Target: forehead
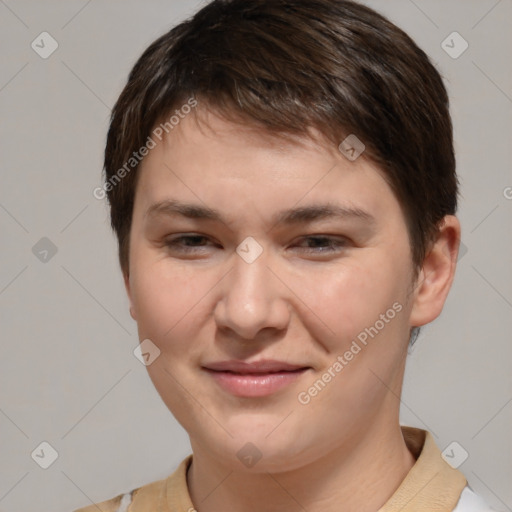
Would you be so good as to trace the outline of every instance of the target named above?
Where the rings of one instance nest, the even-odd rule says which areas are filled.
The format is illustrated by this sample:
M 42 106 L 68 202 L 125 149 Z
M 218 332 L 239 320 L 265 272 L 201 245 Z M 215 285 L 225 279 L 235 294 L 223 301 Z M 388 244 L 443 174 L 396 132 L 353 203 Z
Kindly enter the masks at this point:
M 243 206 L 250 203 L 260 214 L 271 209 L 275 211 L 294 204 L 304 206 L 311 202 L 337 202 L 342 209 L 379 214 L 397 202 L 379 169 L 370 160 L 361 157 L 351 162 L 333 145 L 313 131 L 308 135 L 280 137 L 272 133 L 261 131 L 252 126 L 226 120 L 209 111 L 198 110 L 198 115 L 194 114 L 181 119 L 180 123 L 162 137 L 141 164 L 136 203 L 142 203 L 144 215 L 150 210 L 158 211 L 155 204 L 178 198 L 206 206 L 211 210 L 241 213 Z

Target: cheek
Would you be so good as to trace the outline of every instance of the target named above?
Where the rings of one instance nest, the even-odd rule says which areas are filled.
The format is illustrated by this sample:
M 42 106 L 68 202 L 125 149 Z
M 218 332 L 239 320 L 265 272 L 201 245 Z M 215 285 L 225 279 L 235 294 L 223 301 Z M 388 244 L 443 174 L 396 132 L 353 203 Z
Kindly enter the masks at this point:
M 380 258 L 379 264 L 361 259 L 361 265 L 349 265 L 331 277 L 316 283 L 304 283 L 312 287 L 310 298 L 323 320 L 337 335 L 322 339 L 328 351 L 320 375 L 330 370 L 336 375 L 317 398 L 312 399 L 311 404 L 319 413 L 327 407 L 332 412 L 333 422 L 359 422 L 362 416 L 369 417 L 379 407 L 388 391 L 383 382 L 392 383 L 398 373 L 408 329 L 407 309 L 404 303 L 408 282 L 406 260 L 402 261 Z
M 389 316 L 393 316 L 392 322 L 386 323 L 386 330 L 393 324 L 397 324 L 398 316 L 392 308 L 393 304 L 402 300 L 405 283 L 402 270 L 397 270 L 398 266 L 388 264 L 384 261 L 377 263 L 359 264 L 352 264 L 321 274 L 317 272 L 308 274 L 303 278 L 301 286 L 304 292 L 304 303 L 311 307 L 315 315 L 310 315 L 311 320 L 310 331 L 315 332 L 318 339 L 322 339 L 327 349 L 337 351 L 347 345 L 362 332 L 376 323 L 381 326 L 380 316 L 391 309 Z
M 133 300 L 140 335 L 153 340 L 163 350 L 166 344 L 166 340 L 175 339 L 180 331 L 192 330 L 191 318 L 196 315 L 200 305 L 199 301 L 208 289 L 208 281 L 206 277 L 202 278 L 195 275 L 195 280 L 189 275 L 191 271 L 180 270 L 176 268 L 171 271 L 164 261 L 153 263 L 149 265 L 136 267 L 131 279 Z

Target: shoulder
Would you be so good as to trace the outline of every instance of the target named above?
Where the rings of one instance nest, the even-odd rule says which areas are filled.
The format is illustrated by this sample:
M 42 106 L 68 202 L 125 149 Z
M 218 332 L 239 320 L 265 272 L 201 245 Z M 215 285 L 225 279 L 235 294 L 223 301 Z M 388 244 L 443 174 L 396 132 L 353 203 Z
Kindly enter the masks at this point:
M 79 509 L 74 510 L 73 512 L 98 512 L 98 510 L 102 512 L 117 512 L 119 509 L 124 495 L 123 494 L 111 499 L 84 507 Z
M 116 497 L 75 510 L 72 512 L 135 512 L 145 510 L 156 509 L 161 497 L 165 490 L 166 479 L 162 479 L 142 486 L 126 493 L 120 494 Z
M 456 507 L 452 512 L 494 512 L 484 501 L 481 497 L 476 494 L 467 486 L 463 489 Z

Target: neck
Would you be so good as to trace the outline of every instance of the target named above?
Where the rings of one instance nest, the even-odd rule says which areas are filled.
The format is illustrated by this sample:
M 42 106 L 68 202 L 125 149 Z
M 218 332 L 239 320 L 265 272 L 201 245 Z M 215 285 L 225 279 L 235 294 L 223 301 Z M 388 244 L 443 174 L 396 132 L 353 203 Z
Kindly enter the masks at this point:
M 243 512 L 296 512 L 300 510 L 311 512 L 374 512 L 384 505 L 399 486 L 415 462 L 404 441 L 399 425 L 384 426 L 376 422 L 355 442 L 335 448 L 329 453 L 313 462 L 292 471 L 276 473 L 251 473 L 239 471 L 204 453 L 199 449 L 194 450 L 193 462 L 188 473 L 188 487 L 193 502 L 198 512 L 218 512 L 228 510 Z

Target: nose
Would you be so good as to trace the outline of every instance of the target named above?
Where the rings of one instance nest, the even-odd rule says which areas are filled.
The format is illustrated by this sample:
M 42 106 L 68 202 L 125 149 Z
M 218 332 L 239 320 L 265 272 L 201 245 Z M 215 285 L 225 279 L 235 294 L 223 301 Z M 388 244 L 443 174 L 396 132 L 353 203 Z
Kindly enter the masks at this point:
M 241 341 L 262 341 L 277 331 L 281 331 L 288 326 L 290 319 L 290 302 L 287 296 L 288 290 L 276 276 L 276 270 L 269 267 L 271 263 L 266 250 L 256 260 L 249 263 L 236 253 L 234 255 L 234 266 L 223 281 L 223 286 L 220 297 L 215 308 L 214 315 L 218 328 L 225 333 L 229 331 L 231 336 L 235 335 Z

